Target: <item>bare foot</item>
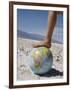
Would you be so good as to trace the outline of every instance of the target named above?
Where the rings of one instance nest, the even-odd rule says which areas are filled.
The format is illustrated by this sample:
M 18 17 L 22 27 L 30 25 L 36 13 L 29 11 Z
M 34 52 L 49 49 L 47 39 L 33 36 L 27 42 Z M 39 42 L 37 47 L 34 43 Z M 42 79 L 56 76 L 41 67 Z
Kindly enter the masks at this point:
M 51 47 L 51 42 L 43 41 L 33 44 L 34 49 L 35 48 L 40 47 L 44 47 L 42 46 L 49 48 Z

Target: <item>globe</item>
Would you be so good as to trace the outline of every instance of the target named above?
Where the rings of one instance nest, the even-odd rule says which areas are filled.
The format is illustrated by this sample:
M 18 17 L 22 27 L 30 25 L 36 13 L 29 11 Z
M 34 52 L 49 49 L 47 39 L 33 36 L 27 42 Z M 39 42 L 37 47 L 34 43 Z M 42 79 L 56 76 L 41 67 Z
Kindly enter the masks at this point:
M 38 48 L 33 48 L 31 52 L 29 53 L 28 60 L 27 62 L 29 67 L 30 67 L 33 72 L 33 73 L 38 74 L 42 74 L 46 73 L 51 69 L 53 62 L 53 57 L 52 53 L 49 48 L 44 47 L 40 47 Z

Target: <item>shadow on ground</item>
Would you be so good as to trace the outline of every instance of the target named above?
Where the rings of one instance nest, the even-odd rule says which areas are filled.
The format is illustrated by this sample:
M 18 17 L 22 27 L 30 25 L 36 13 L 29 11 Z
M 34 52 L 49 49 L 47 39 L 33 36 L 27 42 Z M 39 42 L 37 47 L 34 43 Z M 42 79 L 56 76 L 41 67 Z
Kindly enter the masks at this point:
M 50 71 L 44 74 L 39 74 L 39 76 L 46 77 L 59 76 L 63 76 L 63 72 L 61 72 L 53 68 L 50 70 Z

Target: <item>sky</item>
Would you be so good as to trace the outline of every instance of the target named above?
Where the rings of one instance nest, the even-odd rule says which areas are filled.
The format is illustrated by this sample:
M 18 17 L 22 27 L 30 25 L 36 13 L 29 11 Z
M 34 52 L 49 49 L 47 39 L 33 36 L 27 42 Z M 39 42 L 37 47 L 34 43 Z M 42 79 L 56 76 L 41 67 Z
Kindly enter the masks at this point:
M 38 34 L 45 35 L 45 34 L 47 30 L 46 29 L 48 26 L 48 21 L 47 23 L 48 19 L 48 10 L 35 10 L 21 9 L 17 9 L 17 30 L 24 31 L 25 32 L 34 33 Z M 57 16 L 57 19 L 54 32 L 53 35 L 52 39 L 53 37 L 54 39 L 57 38 L 59 39 L 60 36 L 60 41 L 64 40 L 63 39 L 63 16 Z

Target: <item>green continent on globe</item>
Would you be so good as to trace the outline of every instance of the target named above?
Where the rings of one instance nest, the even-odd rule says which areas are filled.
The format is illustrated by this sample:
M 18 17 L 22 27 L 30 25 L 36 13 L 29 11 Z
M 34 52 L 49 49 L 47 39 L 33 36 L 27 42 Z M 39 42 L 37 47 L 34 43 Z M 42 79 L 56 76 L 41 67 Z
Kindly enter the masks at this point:
M 32 52 L 32 56 L 34 61 L 34 65 L 37 70 L 39 70 L 41 66 L 42 62 L 41 59 L 42 61 L 42 54 L 39 49 L 34 52 Z
M 42 49 L 42 56 L 46 56 L 48 54 L 49 50 L 48 48 L 44 47 Z
M 48 54 L 49 50 L 49 49 L 45 47 L 40 47 L 42 48 L 39 48 L 35 51 L 32 52 L 32 57 L 34 61 L 34 65 L 37 70 L 39 70 L 41 67 L 43 61 L 42 61 L 44 56 L 46 56 Z

